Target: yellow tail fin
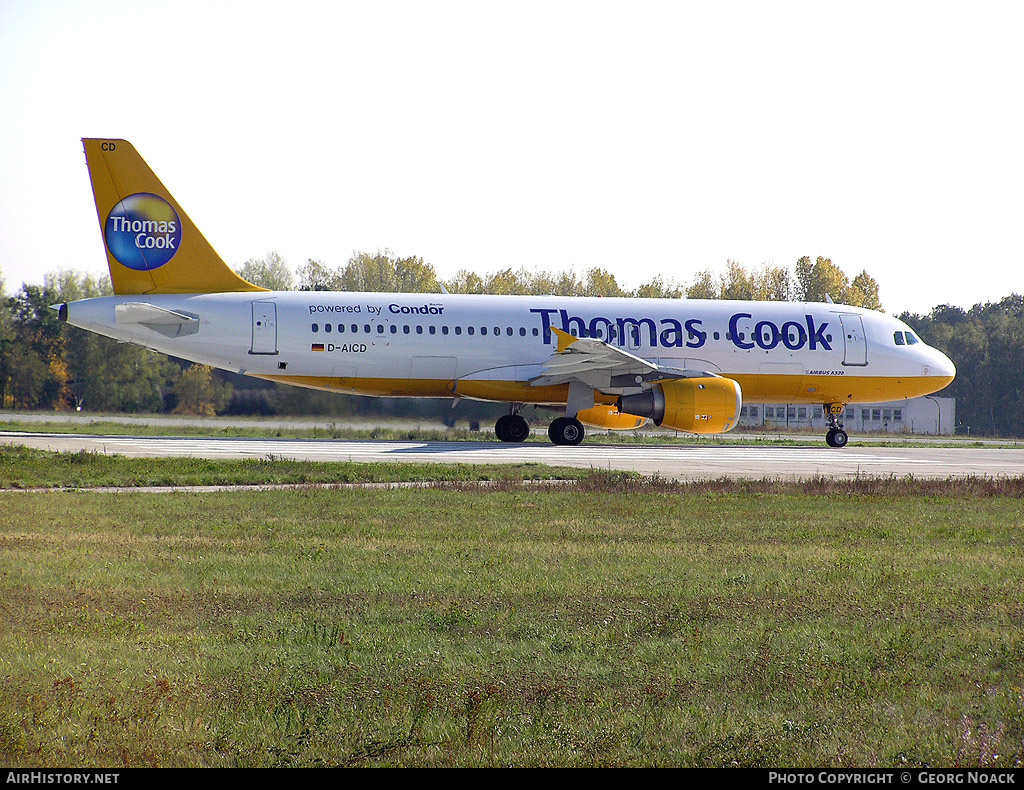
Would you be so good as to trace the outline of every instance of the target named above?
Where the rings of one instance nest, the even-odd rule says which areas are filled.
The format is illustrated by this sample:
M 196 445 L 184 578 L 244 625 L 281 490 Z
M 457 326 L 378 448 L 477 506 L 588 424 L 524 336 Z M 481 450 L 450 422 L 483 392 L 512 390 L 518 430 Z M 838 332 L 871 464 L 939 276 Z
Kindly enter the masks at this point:
M 200 293 L 265 290 L 244 280 L 225 264 L 130 143 L 114 139 L 83 139 L 84 147 L 114 292 L 120 294 L 177 293 Z

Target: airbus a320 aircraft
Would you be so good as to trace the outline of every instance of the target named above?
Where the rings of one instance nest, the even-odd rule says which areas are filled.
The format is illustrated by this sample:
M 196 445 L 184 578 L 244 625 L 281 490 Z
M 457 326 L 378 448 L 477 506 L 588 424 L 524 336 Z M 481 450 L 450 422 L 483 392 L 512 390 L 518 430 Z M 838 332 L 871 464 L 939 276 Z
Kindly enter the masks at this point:
M 509 403 L 509 413 L 498 420 L 494 431 L 503 442 L 524 441 L 531 430 L 519 411 L 529 403 L 564 410 L 547 430 L 554 444 L 580 444 L 587 426 L 633 430 L 652 420 L 656 425 L 700 435 L 730 431 L 738 422 L 742 401 L 819 404 L 828 418 L 827 445 L 840 448 L 849 441 L 840 419 L 846 404 L 911 398 L 940 390 L 955 377 L 955 366 L 944 354 L 920 341 L 905 323 L 877 312 L 830 303 L 329 292 L 270 292 L 243 280 L 225 264 L 129 142 L 115 139 L 83 139 L 85 152 L 115 296 L 78 301 L 59 306 L 61 320 L 78 327 L 191 361 L 286 384 L 361 395 L 480 399 Z

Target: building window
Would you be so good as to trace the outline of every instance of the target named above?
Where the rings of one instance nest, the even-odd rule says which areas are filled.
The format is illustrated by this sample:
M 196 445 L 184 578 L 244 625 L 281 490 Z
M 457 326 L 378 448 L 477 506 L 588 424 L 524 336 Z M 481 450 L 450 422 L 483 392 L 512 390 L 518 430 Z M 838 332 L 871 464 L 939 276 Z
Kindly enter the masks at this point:
M 902 409 L 893 409 L 893 420 L 898 422 L 902 422 L 903 418 Z

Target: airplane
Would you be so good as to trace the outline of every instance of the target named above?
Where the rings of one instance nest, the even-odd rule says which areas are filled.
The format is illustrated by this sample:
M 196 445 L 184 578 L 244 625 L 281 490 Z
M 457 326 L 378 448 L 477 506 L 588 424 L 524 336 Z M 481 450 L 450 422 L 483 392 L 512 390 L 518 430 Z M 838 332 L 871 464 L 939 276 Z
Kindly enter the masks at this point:
M 827 418 L 826 445 L 838 448 L 849 442 L 841 419 L 847 404 L 898 400 L 934 393 L 953 381 L 956 371 L 951 359 L 920 340 L 907 324 L 879 312 L 841 304 L 712 300 L 339 292 L 268 291 L 243 279 L 227 266 L 131 144 L 121 139 L 82 139 L 115 296 L 74 301 L 56 307 L 67 324 L 193 362 L 285 384 L 358 395 L 473 399 L 510 404 L 494 428 L 502 442 L 522 442 L 531 430 L 521 411 L 528 403 L 561 411 L 549 424 L 548 436 L 555 445 L 579 445 L 588 427 L 618 430 L 636 429 L 648 423 L 698 435 L 725 433 L 736 426 L 743 401 L 818 404 Z

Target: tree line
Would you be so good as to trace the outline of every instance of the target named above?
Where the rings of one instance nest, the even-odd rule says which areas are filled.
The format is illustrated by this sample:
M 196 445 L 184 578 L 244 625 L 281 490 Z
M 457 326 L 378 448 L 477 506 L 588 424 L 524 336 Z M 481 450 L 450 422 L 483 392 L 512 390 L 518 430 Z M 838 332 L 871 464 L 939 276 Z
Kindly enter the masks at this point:
M 45 276 L 43 285 L 24 284 L 14 296 L 0 300 L 0 408 L 62 410 L 81 408 L 102 412 L 169 412 L 185 414 L 346 415 L 394 415 L 447 416 L 450 406 L 425 400 L 358 398 L 270 384 L 170 358 L 60 323 L 50 305 L 112 293 L 108 278 L 64 270 Z M 272 290 L 347 291 L 430 293 L 513 294 L 622 297 L 827 301 L 882 310 L 877 281 L 864 270 L 851 279 L 827 257 L 801 257 L 791 269 L 769 264 L 750 270 L 730 259 L 723 272 L 700 271 L 685 285 L 659 276 L 631 290 L 621 285 L 613 274 L 596 266 L 581 273 L 504 269 L 484 274 L 463 270 L 445 281 L 421 257 L 400 257 L 386 250 L 375 254 L 359 252 L 338 268 L 311 259 L 294 272 L 276 252 L 244 262 L 237 272 L 247 280 Z M 958 378 L 943 394 L 956 397 L 960 431 L 981 435 L 1024 436 L 1024 303 L 1016 293 L 996 303 L 979 304 L 967 311 L 942 304 L 926 316 L 900 315 L 923 339 L 948 354 L 958 366 Z M 459 408 L 463 412 L 489 408 L 477 405 Z
M 828 258 L 800 257 L 793 269 L 767 264 L 751 272 L 735 261 L 729 260 L 723 273 L 717 275 L 708 270 L 700 271 L 689 285 L 682 285 L 658 276 L 634 289 L 622 287 L 613 273 L 596 266 L 579 275 L 573 270 L 557 272 L 504 269 L 484 274 L 463 269 L 447 280 L 440 279 L 433 266 L 419 257 L 397 257 L 387 250 L 373 255 L 363 252 L 356 253 L 342 266 L 333 268 L 311 258 L 294 273 L 276 252 L 245 262 L 237 271 L 244 279 L 271 290 L 438 293 L 444 289 L 450 293 L 471 294 L 506 294 L 658 298 L 727 299 L 778 301 L 825 301 L 827 296 L 839 303 L 881 310 L 878 282 L 864 270 L 851 280 Z

